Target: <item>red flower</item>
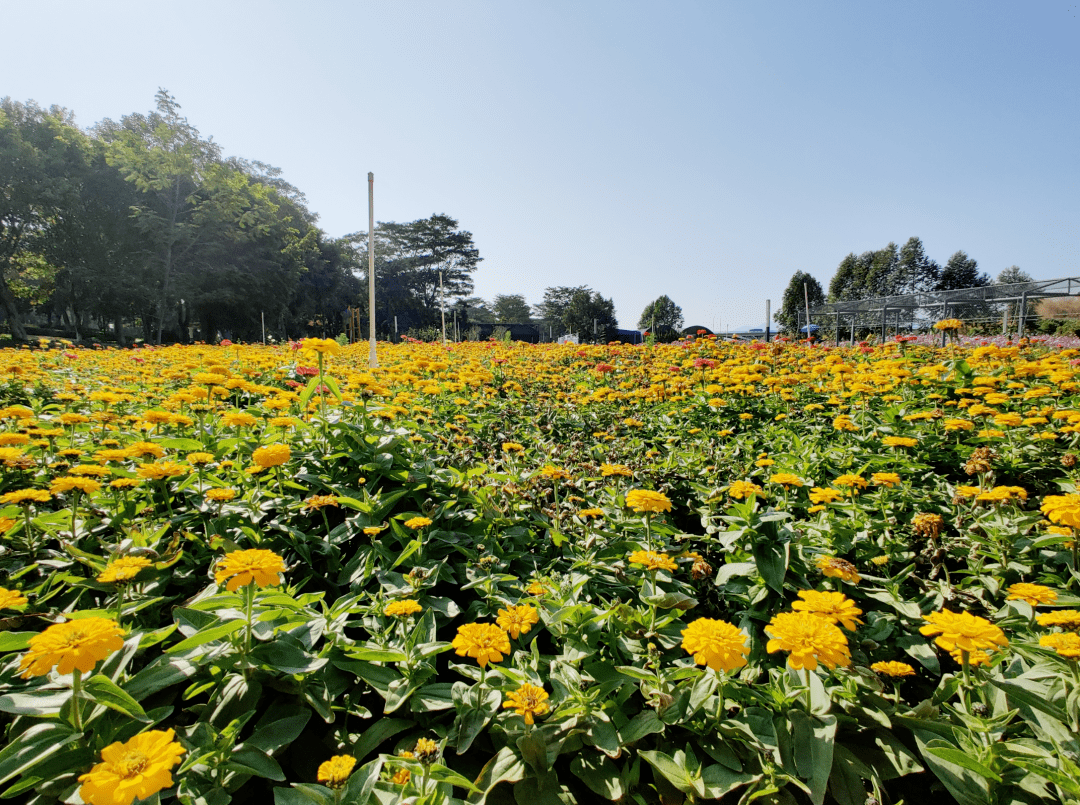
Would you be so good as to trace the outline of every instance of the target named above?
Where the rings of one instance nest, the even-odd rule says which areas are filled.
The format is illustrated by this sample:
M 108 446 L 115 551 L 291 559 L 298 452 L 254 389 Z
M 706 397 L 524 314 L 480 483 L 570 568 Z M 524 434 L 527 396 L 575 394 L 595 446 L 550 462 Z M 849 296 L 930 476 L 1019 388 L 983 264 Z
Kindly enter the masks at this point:
M 318 371 L 317 367 L 307 367 L 301 366 L 296 368 L 296 374 L 302 376 L 309 377 L 317 375 Z

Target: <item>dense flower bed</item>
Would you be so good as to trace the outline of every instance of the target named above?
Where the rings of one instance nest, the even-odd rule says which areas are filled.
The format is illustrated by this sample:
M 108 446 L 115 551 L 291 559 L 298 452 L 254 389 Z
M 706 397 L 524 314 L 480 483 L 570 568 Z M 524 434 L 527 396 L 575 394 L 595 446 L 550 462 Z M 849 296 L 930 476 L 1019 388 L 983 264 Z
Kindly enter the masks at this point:
M 367 349 L 318 339 L 286 347 L 196 346 L 127 351 L 50 348 L 0 351 L 0 607 L 0 705 L 6 740 L 0 755 L 0 795 L 31 802 L 120 803 L 175 796 L 181 803 L 542 803 L 727 801 L 858 805 L 926 795 L 948 802 L 1054 802 L 1080 797 L 1080 605 L 1076 539 L 1080 352 L 1047 344 L 963 346 L 905 342 L 831 349 L 808 345 L 698 342 L 650 348 L 483 344 L 379 346 L 380 369 L 366 369 Z

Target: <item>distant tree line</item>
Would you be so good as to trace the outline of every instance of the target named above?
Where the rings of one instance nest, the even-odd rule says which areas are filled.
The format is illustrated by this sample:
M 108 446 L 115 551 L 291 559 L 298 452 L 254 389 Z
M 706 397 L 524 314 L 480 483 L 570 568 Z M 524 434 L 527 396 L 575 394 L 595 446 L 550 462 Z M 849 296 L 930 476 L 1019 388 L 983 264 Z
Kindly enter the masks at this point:
M 797 271 L 788 284 L 774 319 L 785 331 L 794 332 L 798 326 L 806 324 L 804 310 L 808 297 L 811 308 L 826 302 L 856 301 L 874 298 L 987 286 L 994 282 L 988 274 L 979 271 L 977 261 L 961 250 L 953 254 L 943 267 L 927 255 L 922 241 L 917 237 L 912 237 L 900 248 L 893 241 L 880 250 L 848 254 L 837 267 L 826 292 L 814 277 L 803 271 Z M 1001 271 L 996 280 L 998 284 L 1031 282 L 1032 278 L 1015 265 Z M 958 307 L 954 313 L 963 316 L 987 314 L 986 306 L 970 305 L 965 308 Z
M 110 333 L 122 344 L 132 336 L 150 343 L 227 335 L 236 340 L 258 340 L 265 328 L 272 337 L 333 336 L 345 331 L 348 308 L 366 300 L 367 233 L 334 239 L 320 229 L 301 192 L 283 179 L 279 170 L 260 162 L 224 156 L 214 140 L 205 138 L 182 116 L 176 99 L 161 89 L 153 112 L 103 121 L 84 131 L 66 109 L 0 99 L 0 308 L 14 338 L 26 339 L 29 325 L 86 336 Z M 400 315 L 408 327 L 433 326 L 439 318 L 440 274 L 447 299 L 472 293 L 471 273 L 481 259 L 468 233 L 446 214 L 408 223 L 380 223 L 377 228 L 377 318 Z

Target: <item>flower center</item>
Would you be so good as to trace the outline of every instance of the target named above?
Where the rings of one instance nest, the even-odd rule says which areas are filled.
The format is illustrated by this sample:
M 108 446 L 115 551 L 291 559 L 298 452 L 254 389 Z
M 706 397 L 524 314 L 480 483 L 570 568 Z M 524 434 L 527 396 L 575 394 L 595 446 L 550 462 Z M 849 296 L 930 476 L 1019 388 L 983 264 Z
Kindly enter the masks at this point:
M 116 772 L 121 777 L 127 779 L 135 776 L 141 773 L 148 763 L 149 759 L 146 755 L 138 751 L 131 751 L 126 754 L 115 765 Z

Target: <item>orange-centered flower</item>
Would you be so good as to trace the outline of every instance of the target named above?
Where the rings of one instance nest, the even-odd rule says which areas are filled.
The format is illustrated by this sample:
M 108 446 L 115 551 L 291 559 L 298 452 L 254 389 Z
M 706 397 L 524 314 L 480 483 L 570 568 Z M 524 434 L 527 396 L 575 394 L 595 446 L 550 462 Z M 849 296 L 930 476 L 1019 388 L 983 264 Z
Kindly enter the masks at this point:
M 452 644 L 458 656 L 468 656 L 476 660 L 483 669 L 490 662 L 500 662 L 504 655 L 508 655 L 511 649 L 507 633 L 496 624 L 484 623 L 474 623 L 460 626 Z
M 55 667 L 59 674 L 71 674 L 76 668 L 83 673 L 90 673 L 98 662 L 123 647 L 122 630 L 114 620 L 97 617 L 89 617 L 52 625 L 30 640 L 29 649 L 20 662 L 21 675 L 25 678 L 46 675 Z
M 254 582 L 257 587 L 274 586 L 281 584 L 281 575 L 286 570 L 283 558 L 270 550 L 258 549 L 233 551 L 218 561 L 215 571 L 215 581 L 219 584 L 227 581 L 226 589 L 231 592 L 241 586 L 245 586 Z
M 138 734 L 125 743 L 116 742 L 102 749 L 102 762 L 94 766 L 91 771 L 78 777 L 82 785 L 78 795 L 89 805 L 131 805 L 135 798 L 144 800 L 173 785 L 171 769 L 180 762 L 181 757 L 186 751 L 174 738 L 174 730 L 165 731 L 153 730 Z
M 695 663 L 706 666 L 717 671 L 731 671 L 747 665 L 746 656 L 749 652 L 746 635 L 734 625 L 721 620 L 705 618 L 698 618 L 682 631 L 682 648 L 693 656 Z
M 519 716 L 523 716 L 527 725 L 533 725 L 535 716 L 541 716 L 548 712 L 549 706 L 547 702 L 548 694 L 543 688 L 529 683 L 523 683 L 519 688 L 507 694 L 502 706 L 506 709 L 514 709 Z
M 967 612 L 956 613 L 946 610 L 924 616 L 928 624 L 920 628 L 920 632 L 925 636 L 939 635 L 934 639 L 937 645 L 949 652 L 958 651 L 973 653 L 977 651 L 1007 646 L 1008 641 L 1001 629 L 989 621 Z
M 815 671 L 819 662 L 831 668 L 850 665 L 850 651 L 847 639 L 839 628 L 824 618 L 808 612 L 788 612 L 775 615 L 765 629 L 770 638 L 766 647 L 769 653 L 782 650 L 789 652 L 788 665 L 795 670 L 807 669 Z

